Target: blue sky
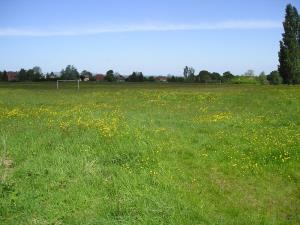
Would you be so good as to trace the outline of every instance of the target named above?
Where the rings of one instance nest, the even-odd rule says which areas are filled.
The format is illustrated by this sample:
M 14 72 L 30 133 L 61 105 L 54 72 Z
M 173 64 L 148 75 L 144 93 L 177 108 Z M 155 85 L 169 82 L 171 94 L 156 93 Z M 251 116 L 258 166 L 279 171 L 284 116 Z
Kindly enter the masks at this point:
M 277 68 L 279 43 L 283 31 L 282 24 L 286 4 L 291 3 L 300 10 L 300 0 L 253 0 L 249 1 L 233 0 L 134 0 L 43 0 L 0 0 L 0 50 L 0 70 L 18 70 L 22 68 L 29 69 L 36 65 L 40 66 L 44 72 L 53 71 L 59 71 L 69 64 L 75 65 L 79 70 L 87 69 L 95 73 L 103 73 L 110 69 L 123 74 L 128 74 L 134 71 L 141 71 L 145 74 L 151 75 L 170 74 L 181 75 L 185 65 L 193 66 L 197 73 L 204 69 L 211 71 L 222 72 L 229 70 L 236 74 L 240 74 L 251 68 L 257 73 L 263 71 L 267 73 Z

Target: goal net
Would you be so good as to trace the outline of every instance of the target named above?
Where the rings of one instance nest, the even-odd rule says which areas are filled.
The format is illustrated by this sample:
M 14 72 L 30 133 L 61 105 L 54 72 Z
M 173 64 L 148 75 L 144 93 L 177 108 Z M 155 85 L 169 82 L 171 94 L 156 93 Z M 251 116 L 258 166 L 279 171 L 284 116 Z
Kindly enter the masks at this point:
M 77 90 L 81 89 L 80 88 L 80 80 L 57 80 L 57 86 L 56 84 L 57 89 L 66 88 L 72 88 L 76 87 Z

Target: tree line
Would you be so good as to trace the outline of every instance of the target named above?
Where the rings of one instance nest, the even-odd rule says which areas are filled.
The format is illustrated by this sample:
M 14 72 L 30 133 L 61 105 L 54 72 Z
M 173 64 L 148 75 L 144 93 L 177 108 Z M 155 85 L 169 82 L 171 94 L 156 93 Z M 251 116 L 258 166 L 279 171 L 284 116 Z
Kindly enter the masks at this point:
M 210 72 L 206 70 L 202 70 L 197 75 L 194 68 L 186 66 L 183 70 L 183 76 L 174 76 L 170 75 L 162 77 L 163 76 L 144 76 L 142 72 L 134 72 L 126 78 L 118 73 L 116 73 L 112 70 L 108 70 L 103 77 L 104 81 L 112 82 L 117 81 L 137 82 L 152 81 L 185 82 L 206 83 L 211 82 L 222 83 L 245 83 L 278 84 L 300 84 L 300 17 L 296 8 L 290 4 L 287 4 L 285 12 L 285 19 L 283 23 L 284 31 L 282 35 L 282 40 L 280 41 L 279 62 L 278 70 L 274 71 L 267 75 L 263 71 L 256 77 L 253 70 L 248 70 L 242 75 L 234 75 L 229 71 L 223 73 L 222 75 L 216 72 Z M 90 72 L 84 69 L 80 74 L 74 66 L 69 65 L 58 74 L 52 73 L 43 74 L 40 67 L 36 66 L 28 70 L 22 69 L 16 73 L 16 81 L 47 81 L 60 79 L 67 80 L 73 80 L 78 79 L 95 81 L 96 77 Z M 0 81 L 5 81 L 9 80 L 7 71 L 0 71 Z
M 108 70 L 100 81 L 114 82 L 118 81 L 133 82 L 152 82 L 156 81 L 165 82 L 175 82 L 198 83 L 249 83 L 274 84 L 278 84 L 282 83 L 282 79 L 278 71 L 274 71 L 267 75 L 262 71 L 257 77 L 253 70 L 247 70 L 244 74 L 240 75 L 235 75 L 228 71 L 227 71 L 222 74 L 215 72 L 210 72 L 206 70 L 202 70 L 197 74 L 195 74 L 195 68 L 186 66 L 183 70 L 183 76 L 176 76 L 172 75 L 162 76 L 144 76 L 142 72 L 134 71 L 131 75 L 127 76 L 123 76 L 116 72 L 112 70 Z M 58 74 L 53 72 L 49 73 L 43 74 L 40 67 L 36 66 L 28 70 L 22 69 L 16 73 L 16 81 L 45 81 L 68 80 L 76 80 L 80 79 L 83 80 L 96 81 L 96 75 L 86 70 L 80 72 L 72 65 L 68 65 Z M 0 71 L 0 81 L 7 81 L 8 79 L 6 71 Z

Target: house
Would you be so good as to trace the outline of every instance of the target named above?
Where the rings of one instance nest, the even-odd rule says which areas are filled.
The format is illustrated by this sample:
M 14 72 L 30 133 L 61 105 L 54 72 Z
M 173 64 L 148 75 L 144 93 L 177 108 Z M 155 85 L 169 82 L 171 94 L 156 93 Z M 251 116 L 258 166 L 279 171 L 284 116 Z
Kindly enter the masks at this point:
M 83 75 L 85 76 L 80 76 L 82 82 L 83 81 L 89 81 L 90 79 L 89 75 Z
M 167 77 L 165 76 L 157 76 L 156 78 L 155 76 L 155 81 L 162 82 L 167 82 Z
M 9 71 L 11 72 L 7 72 L 7 80 L 10 81 L 17 81 L 17 72 L 15 72 Z
M 102 74 L 97 74 L 95 75 L 96 81 L 104 81 L 105 76 Z
M 117 75 L 116 78 L 117 81 L 120 82 L 125 82 L 125 77 L 121 75 Z
M 47 77 L 50 79 L 54 79 L 58 77 L 52 73 L 53 74 L 51 74 Z

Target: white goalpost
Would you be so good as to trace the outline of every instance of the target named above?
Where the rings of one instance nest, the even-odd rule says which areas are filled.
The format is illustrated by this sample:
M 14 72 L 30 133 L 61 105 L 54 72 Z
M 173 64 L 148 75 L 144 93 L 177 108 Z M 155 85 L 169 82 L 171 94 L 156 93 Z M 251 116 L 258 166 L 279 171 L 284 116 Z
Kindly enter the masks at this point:
M 58 90 L 59 88 L 59 82 L 77 82 L 77 90 L 81 89 L 80 88 L 80 80 L 57 80 L 57 86 L 56 84 Z

